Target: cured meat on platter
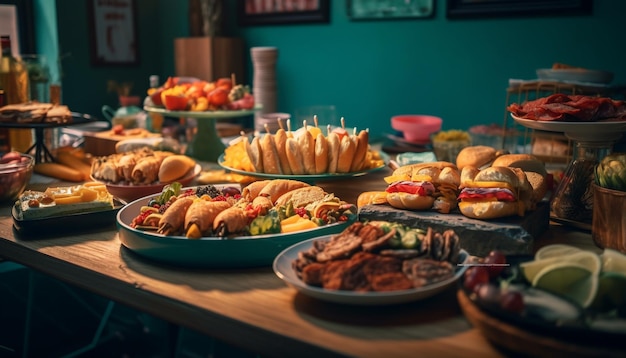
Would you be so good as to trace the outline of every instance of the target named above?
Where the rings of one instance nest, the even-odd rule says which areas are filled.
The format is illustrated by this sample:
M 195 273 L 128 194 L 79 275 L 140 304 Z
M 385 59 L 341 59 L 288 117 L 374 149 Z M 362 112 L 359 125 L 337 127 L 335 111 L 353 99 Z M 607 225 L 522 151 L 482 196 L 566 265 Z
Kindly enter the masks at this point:
M 525 102 L 521 104 L 515 103 L 508 106 L 507 110 L 516 116 L 521 118 L 542 121 L 588 122 L 607 120 L 626 120 L 626 103 L 620 100 L 616 100 L 606 97 L 600 97 L 581 95 L 570 95 L 559 93 Z

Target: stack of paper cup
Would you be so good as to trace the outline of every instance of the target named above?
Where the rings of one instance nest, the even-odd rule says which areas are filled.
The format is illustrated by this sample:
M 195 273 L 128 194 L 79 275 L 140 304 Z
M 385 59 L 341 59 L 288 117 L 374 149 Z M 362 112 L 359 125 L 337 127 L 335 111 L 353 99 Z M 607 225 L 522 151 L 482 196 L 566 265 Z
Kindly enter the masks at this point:
M 262 105 L 262 109 L 255 113 L 255 130 L 264 131 L 264 124 L 261 118 L 265 113 L 272 113 L 276 112 L 276 97 L 277 93 L 276 76 L 276 63 L 278 55 L 278 51 L 276 47 L 252 47 L 250 51 L 253 65 L 253 94 L 255 98 L 255 102 Z

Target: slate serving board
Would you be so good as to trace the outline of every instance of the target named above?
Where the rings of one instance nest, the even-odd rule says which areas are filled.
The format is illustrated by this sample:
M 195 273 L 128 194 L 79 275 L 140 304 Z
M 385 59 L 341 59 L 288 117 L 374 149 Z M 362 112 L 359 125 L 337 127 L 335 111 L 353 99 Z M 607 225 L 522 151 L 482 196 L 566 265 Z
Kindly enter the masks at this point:
M 397 222 L 418 227 L 431 227 L 436 230 L 441 231 L 448 229 L 452 229 L 458 234 L 462 248 L 472 255 L 484 257 L 492 250 L 497 249 L 508 255 L 532 254 L 534 241 L 542 235 L 549 227 L 550 215 L 549 202 L 540 202 L 536 210 L 527 213 L 524 217 L 514 216 L 490 220 L 479 220 L 468 218 L 457 212 L 446 214 L 441 214 L 437 212 L 400 210 L 387 205 L 367 205 L 360 208 L 359 213 L 359 220 L 383 220 Z

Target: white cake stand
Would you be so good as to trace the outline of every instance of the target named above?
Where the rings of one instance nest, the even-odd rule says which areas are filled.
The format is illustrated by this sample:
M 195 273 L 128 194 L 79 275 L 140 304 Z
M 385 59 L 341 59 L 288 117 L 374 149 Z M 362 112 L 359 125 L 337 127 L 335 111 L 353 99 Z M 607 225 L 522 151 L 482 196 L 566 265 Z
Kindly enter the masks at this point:
M 224 152 L 225 146 L 217 133 L 216 125 L 217 119 L 242 117 L 253 114 L 262 108 L 259 104 L 250 110 L 234 110 L 212 111 L 171 111 L 158 107 L 144 106 L 144 110 L 151 113 L 157 113 L 167 117 L 184 118 L 192 118 L 197 119 L 197 128 L 188 146 L 185 154 L 198 160 L 209 162 L 217 162 L 220 155 Z

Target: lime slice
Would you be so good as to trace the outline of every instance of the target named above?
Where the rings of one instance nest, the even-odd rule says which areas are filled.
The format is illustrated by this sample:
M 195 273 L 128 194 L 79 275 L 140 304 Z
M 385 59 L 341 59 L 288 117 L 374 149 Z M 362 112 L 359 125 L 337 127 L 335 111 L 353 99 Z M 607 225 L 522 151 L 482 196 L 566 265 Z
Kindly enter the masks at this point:
M 592 304 L 598 291 L 599 283 L 598 271 L 594 272 L 582 265 L 568 262 L 559 262 L 543 268 L 536 276 L 532 282 L 533 286 L 558 295 L 568 298 L 586 308 Z
M 620 273 L 626 275 L 626 255 L 612 249 L 605 249 L 601 255 L 602 261 L 602 272 L 609 272 Z
M 528 282 L 534 282 L 538 274 L 547 267 L 559 263 L 571 264 L 581 266 L 588 269 L 592 273 L 597 275 L 600 271 L 602 266 L 602 262 L 599 256 L 593 252 L 576 249 L 576 251 L 572 251 L 568 254 L 540 259 L 523 263 L 519 265 L 521 270 Z M 564 254 L 567 251 L 563 250 Z
M 562 244 L 554 244 L 552 245 L 544 246 L 537 251 L 535 255 L 535 259 L 538 260 L 548 258 L 556 257 L 560 257 L 574 253 L 582 251 L 582 250 L 576 247 L 570 245 Z

